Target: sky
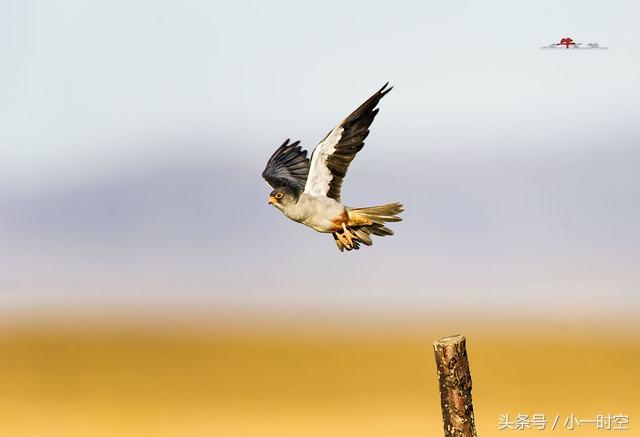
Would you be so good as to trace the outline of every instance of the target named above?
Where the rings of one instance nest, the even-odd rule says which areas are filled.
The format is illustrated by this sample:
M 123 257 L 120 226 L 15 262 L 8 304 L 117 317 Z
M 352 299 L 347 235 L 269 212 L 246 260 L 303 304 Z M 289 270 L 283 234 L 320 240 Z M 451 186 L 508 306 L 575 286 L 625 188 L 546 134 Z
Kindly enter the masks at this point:
M 458 310 L 489 318 L 526 315 L 561 317 L 584 314 L 594 318 L 634 318 L 640 314 L 640 204 L 640 125 L 640 57 L 636 2 L 395 2 L 157 2 L 5 1 L 0 6 L 0 226 L 0 312 L 25 315 L 37 311 L 128 311 L 149 313 L 186 310 L 338 314 L 344 312 L 415 314 L 432 318 Z M 399 201 L 406 205 L 403 222 L 394 225 L 395 234 L 355 253 L 339 254 L 331 238 L 289 221 L 266 202 L 270 189 L 259 176 L 269 156 L 285 138 L 299 139 L 308 150 L 345 116 L 388 80 L 395 88 L 382 102 L 365 148 L 351 165 L 342 198 L 351 207 Z M 540 50 L 566 36 L 585 45 L 594 41 L 608 50 Z

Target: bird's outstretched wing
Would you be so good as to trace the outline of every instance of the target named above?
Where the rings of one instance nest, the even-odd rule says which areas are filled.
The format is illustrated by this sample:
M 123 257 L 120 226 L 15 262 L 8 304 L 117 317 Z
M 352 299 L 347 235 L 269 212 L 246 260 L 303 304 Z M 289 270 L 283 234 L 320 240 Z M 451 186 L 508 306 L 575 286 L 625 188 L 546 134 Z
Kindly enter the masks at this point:
M 304 193 L 319 196 L 326 196 L 340 201 L 342 183 L 349 165 L 356 155 L 364 146 L 364 141 L 369 133 L 369 128 L 378 112 L 377 106 L 381 98 L 391 91 L 392 87 L 387 88 L 388 82 L 385 85 L 331 131 L 315 148 L 312 155 L 309 173 L 304 189 Z
M 262 174 L 262 176 L 271 187 L 276 188 L 287 186 L 297 191 L 301 192 L 305 185 L 309 171 L 309 160 L 307 157 L 307 151 L 301 149 L 298 140 L 290 144 L 288 138 L 273 154 L 269 160 Z

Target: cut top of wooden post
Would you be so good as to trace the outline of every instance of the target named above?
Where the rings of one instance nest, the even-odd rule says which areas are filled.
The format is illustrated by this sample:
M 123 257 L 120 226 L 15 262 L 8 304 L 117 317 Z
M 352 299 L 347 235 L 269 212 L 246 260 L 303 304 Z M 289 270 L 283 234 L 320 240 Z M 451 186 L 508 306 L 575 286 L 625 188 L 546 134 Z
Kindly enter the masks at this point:
M 452 344 L 462 343 L 466 342 L 466 338 L 464 336 L 460 335 L 453 335 L 451 336 L 444 337 L 437 339 L 434 343 L 434 347 L 441 346 L 454 345 Z
M 466 348 L 466 338 L 460 334 L 437 339 L 433 344 L 438 375 L 445 436 L 450 437 L 477 437 L 474 420 L 474 415 L 471 394 L 472 385 Z

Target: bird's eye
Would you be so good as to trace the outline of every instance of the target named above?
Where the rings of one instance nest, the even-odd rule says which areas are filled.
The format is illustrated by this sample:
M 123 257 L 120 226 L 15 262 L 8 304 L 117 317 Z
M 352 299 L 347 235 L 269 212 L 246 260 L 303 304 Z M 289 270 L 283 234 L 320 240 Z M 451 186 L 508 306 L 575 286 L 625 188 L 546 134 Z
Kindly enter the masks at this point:
M 279 199 L 283 197 L 283 194 L 282 193 L 278 193 L 274 196 L 278 199 Z

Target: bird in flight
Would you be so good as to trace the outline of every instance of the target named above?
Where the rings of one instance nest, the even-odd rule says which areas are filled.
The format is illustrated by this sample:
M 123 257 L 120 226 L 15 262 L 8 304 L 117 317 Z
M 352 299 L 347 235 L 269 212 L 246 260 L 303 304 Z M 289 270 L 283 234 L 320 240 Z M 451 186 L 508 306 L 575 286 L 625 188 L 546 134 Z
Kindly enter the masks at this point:
M 339 250 L 358 250 L 361 244 L 370 246 L 372 242 L 371 235 L 381 236 L 393 235 L 393 231 L 385 226 L 385 222 L 395 222 L 403 220 L 397 216 L 404 210 L 401 203 L 392 203 L 378 206 L 354 208 L 343 205 L 341 199 L 341 187 L 350 163 L 364 146 L 364 141 L 369 133 L 369 128 L 378 112 L 377 106 L 379 102 L 392 88 L 387 83 L 378 91 L 327 134 L 314 150 L 310 160 L 297 141 L 290 143 L 288 139 L 274 152 L 261 175 L 273 189 L 269 196 L 268 202 L 284 213 L 289 219 L 303 224 L 321 233 L 331 233 Z

